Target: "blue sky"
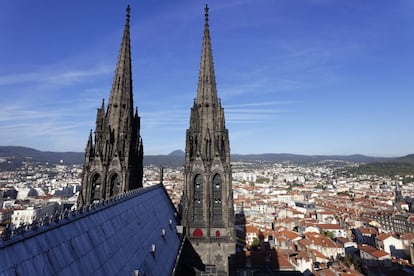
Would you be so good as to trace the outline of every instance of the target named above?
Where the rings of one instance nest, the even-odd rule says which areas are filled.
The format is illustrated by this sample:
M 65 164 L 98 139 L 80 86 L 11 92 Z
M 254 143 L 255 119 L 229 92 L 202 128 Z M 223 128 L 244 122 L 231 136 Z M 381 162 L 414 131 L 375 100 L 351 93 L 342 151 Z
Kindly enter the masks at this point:
M 295 0 L 208 0 L 210 11 L 210 26 L 218 92 L 224 106 L 232 153 L 352 154 L 357 153 L 375 156 L 400 156 L 414 152 L 414 16 L 414 1 L 408 0 Z M 133 66 L 134 100 L 141 116 L 145 154 L 166 154 L 177 149 L 184 149 L 185 132 L 189 125 L 190 108 L 196 95 L 203 29 L 205 1 L 117 0 L 108 1 L 78 0 L 66 1 L 44 0 L 40 1 L 4 0 L 0 3 L 0 94 L 2 106 L 0 110 L 0 145 L 18 145 L 53 151 L 84 151 L 90 129 L 95 129 L 96 110 L 104 97 L 107 103 L 124 26 L 126 5 L 131 4 L 131 35 Z

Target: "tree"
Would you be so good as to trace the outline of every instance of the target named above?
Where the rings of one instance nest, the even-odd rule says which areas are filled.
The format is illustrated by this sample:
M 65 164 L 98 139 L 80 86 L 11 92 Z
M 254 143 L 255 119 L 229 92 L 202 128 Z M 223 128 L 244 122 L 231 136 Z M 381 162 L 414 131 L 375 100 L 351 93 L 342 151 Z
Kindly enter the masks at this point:
M 260 242 L 258 237 L 254 237 L 256 238 L 253 238 L 253 240 L 251 244 L 251 249 L 256 250 L 257 250 L 258 246 L 259 248 Z
M 337 195 L 343 195 L 351 197 L 352 196 L 348 191 L 344 191 L 342 192 L 338 192 Z
M 352 259 L 351 255 L 347 254 L 346 254 L 343 260 L 343 262 L 344 262 L 346 266 L 350 267 L 352 263 Z
M 346 266 L 351 267 L 353 265 L 355 270 L 361 272 L 361 273 L 363 272 L 362 268 L 361 263 L 358 259 L 354 258 L 352 258 L 352 256 L 348 254 L 346 254 L 343 260 L 343 261 Z
M 318 184 L 313 188 L 318 189 L 323 189 L 323 185 L 319 183 L 320 184 Z
M 329 231 L 323 231 L 322 234 L 327 237 L 331 239 L 332 239 L 336 236 L 335 235 L 333 232 Z
M 256 179 L 256 183 L 266 183 L 270 182 L 270 179 L 265 177 L 259 177 Z

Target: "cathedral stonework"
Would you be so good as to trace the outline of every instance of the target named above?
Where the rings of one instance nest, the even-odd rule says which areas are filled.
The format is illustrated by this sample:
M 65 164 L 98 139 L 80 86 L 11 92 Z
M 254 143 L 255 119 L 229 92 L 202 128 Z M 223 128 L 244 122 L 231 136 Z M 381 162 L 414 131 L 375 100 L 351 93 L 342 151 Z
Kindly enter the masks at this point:
M 88 205 L 125 192 L 134 189 L 142 187 L 143 167 L 143 146 L 140 134 L 140 118 L 136 109 L 134 114 L 132 84 L 131 58 L 130 43 L 130 29 L 129 25 L 130 17 L 130 9 L 128 5 L 125 26 L 109 100 L 106 112 L 104 101 L 97 112 L 95 133 L 90 132 L 89 138 L 86 147 L 81 189 L 78 199 L 78 208 Z
M 208 8 L 206 4 L 205 13 L 205 20 L 197 95 L 190 113 L 190 125 L 186 133 L 185 165 L 184 176 L 185 186 L 183 196 L 183 224 L 186 228 L 187 234 L 193 245 L 205 264 L 214 264 L 220 272 L 228 272 L 228 257 L 235 252 L 234 218 L 229 138 L 228 131 L 225 126 L 224 110 L 217 94 L 208 18 Z

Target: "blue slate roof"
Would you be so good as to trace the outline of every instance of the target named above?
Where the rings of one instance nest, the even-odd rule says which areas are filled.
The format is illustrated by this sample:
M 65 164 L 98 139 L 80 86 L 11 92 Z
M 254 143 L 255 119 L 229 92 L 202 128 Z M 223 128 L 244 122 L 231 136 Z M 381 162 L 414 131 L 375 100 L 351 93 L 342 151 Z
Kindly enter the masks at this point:
M 105 275 L 132 275 L 134 270 L 139 270 L 141 275 L 171 275 L 177 262 L 180 249 L 183 243 L 176 231 L 175 209 L 163 186 L 159 185 L 143 189 L 135 190 L 99 205 L 92 209 L 52 224 L 14 236 L 10 240 L 0 243 L 0 275 Z M 153 243 L 155 247 L 155 253 L 151 252 Z M 161 233 L 165 228 L 165 238 Z

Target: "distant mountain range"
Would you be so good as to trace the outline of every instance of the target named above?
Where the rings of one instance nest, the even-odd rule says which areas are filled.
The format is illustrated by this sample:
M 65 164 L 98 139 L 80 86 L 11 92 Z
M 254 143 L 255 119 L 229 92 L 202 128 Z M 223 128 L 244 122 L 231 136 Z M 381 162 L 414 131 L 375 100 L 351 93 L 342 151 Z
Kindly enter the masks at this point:
M 295 163 L 311 163 L 323 161 L 328 160 L 336 160 L 354 162 L 365 163 L 369 163 L 382 161 L 391 159 L 392 158 L 378 157 L 373 157 L 362 155 L 357 154 L 351 155 L 303 155 L 284 153 L 280 153 L 276 154 L 272 153 L 267 153 L 263 154 L 254 154 L 242 155 L 236 154 L 232 155 L 232 161 L 240 160 L 247 161 L 252 161 L 257 160 L 273 162 L 280 162 L 289 161 Z
M 6 158 L 7 162 L 4 161 L 0 163 L 0 168 L 5 166 L 7 164 L 12 165 L 20 165 L 22 161 L 31 160 L 35 162 L 39 162 L 44 163 L 48 162 L 52 164 L 60 164 L 62 160 L 64 164 L 83 164 L 84 153 L 74 152 L 62 152 L 40 151 L 32 148 L 17 146 L 0 146 L 0 158 Z
M 40 151 L 32 148 L 16 146 L 0 146 L 0 161 L 0 169 L 7 167 L 20 166 L 21 162 L 25 160 L 30 160 L 43 163 L 48 162 L 51 164 L 83 164 L 84 152 L 62 152 Z M 243 161 L 283 162 L 288 161 L 301 164 L 312 163 L 328 160 L 337 160 L 354 162 L 367 163 L 398 160 L 414 160 L 414 154 L 399 158 L 372 157 L 363 155 L 302 155 L 282 153 L 277 154 L 269 153 L 264 154 L 246 154 L 248 155 L 233 154 L 231 157 L 232 162 Z M 183 150 L 176 150 L 167 155 L 144 155 L 144 166 L 151 165 L 173 167 L 181 166 L 184 164 L 185 154 Z M 7 162 L 4 160 L 7 156 Z

